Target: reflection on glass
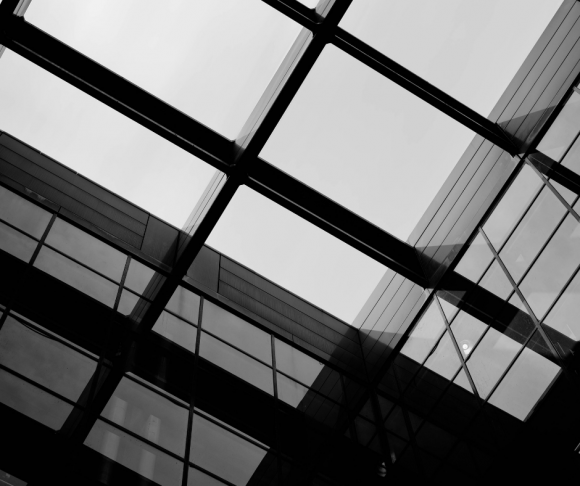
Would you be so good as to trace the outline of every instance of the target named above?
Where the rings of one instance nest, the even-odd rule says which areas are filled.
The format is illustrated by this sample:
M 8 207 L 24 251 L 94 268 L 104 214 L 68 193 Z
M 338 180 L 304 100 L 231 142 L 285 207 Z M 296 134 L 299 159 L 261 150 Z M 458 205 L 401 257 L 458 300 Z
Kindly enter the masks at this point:
M 463 354 L 464 358 L 469 356 L 483 332 L 487 329 L 487 325 L 481 322 L 481 321 L 467 313 L 462 311 L 455 320 L 451 326 L 452 333 L 456 340 L 459 347 Z
M 273 395 L 273 379 L 272 370 L 261 363 L 213 337 L 203 332 L 202 331 L 199 352 L 201 357 L 208 360 L 229 372 L 270 394 Z
M 455 375 L 461 365 L 461 363 L 454 346 L 447 331 L 440 341 L 433 353 L 429 357 L 425 363 L 425 367 L 437 373 L 445 378 L 450 379 Z
M 120 383 L 103 411 L 102 416 L 119 425 L 143 437 L 152 442 L 181 456 L 184 456 L 188 414 L 187 410 L 164 397 L 125 377 Z
M 0 185 L 0 219 L 4 220 L 39 240 L 41 238 L 51 218 L 51 214 L 38 206 L 28 201 Z
M 255 357 L 271 365 L 272 361 L 271 339 L 270 335 L 259 329 L 222 308 L 217 306 L 206 300 L 205 299 L 203 310 L 203 322 L 202 327 L 206 330 L 250 354 Z
M 114 305 L 117 293 L 117 285 L 75 262 L 47 247 L 43 247 L 39 253 L 34 263 L 34 266 L 95 299 L 112 308 Z
M 401 353 L 421 364 L 433 347 L 435 343 L 445 329 L 445 324 L 436 303 L 433 301 L 421 319 L 416 325 L 401 351 Z
M 534 171 L 531 167 L 524 165 L 521 171 L 501 200 L 483 227 L 485 233 L 496 250 L 499 251 L 506 239 L 528 207 L 531 201 L 535 196 L 542 185 L 540 177 Z
M 79 398 L 96 369 L 96 362 L 53 339 L 43 336 L 40 331 L 35 331 L 25 326 L 9 315 L 0 331 L 0 363 L 28 378 L 69 399 L 75 401 Z
M 573 92 L 570 98 L 542 140 L 537 146 L 537 150 L 557 161 L 559 161 L 562 156 L 578 134 L 580 130 L 580 94 Z
M 556 304 L 544 320 L 543 324 L 547 325 L 575 341 L 580 341 L 580 308 L 580 273 L 578 273 L 567 288 Z
M 514 288 L 506 276 L 498 261 L 494 261 L 480 282 L 479 285 L 483 288 L 494 294 L 500 298 L 505 300 L 512 292 Z
M 14 229 L 0 222 L 0 249 L 26 262 L 29 262 L 38 243 L 34 240 Z
M 540 399 L 547 391 L 560 372 L 559 367 L 541 355 L 525 347 L 523 351 L 491 397 L 488 402 L 521 420 L 525 421 Z
M 152 330 L 160 335 L 193 353 L 195 352 L 197 337 L 197 328 L 169 313 L 164 311 L 155 324 Z
M 117 250 L 80 229 L 62 220 L 57 218 L 54 223 L 46 239 L 46 243 L 65 254 L 116 281 L 120 282 L 127 257 Z
M 167 304 L 166 309 L 174 313 L 188 321 L 194 324 L 198 324 L 199 313 L 200 297 L 192 292 L 180 286 L 179 285 Z
M 154 482 L 163 486 L 181 486 L 183 465 L 180 461 L 112 426 L 98 419 L 93 428 L 86 439 L 84 444 L 106 457 L 121 464 L 129 469 Z
M 41 423 L 54 430 L 60 429 L 71 412 L 73 408 L 71 405 L 44 391 L 24 381 L 5 371 L 0 369 L 0 402 L 9 407 Z
M 133 259 L 132 259 L 125 279 L 124 286 L 141 295 L 144 292 L 152 278 L 156 274 L 154 270 Z
M 222 486 L 226 484 L 208 475 L 197 469 L 190 467 L 188 474 L 188 479 L 187 486 Z
M 193 417 L 190 459 L 193 463 L 239 486 L 245 486 L 250 480 L 267 453 L 266 451 L 197 414 Z
M 493 259 L 493 255 L 482 235 L 478 234 L 471 244 L 459 263 L 455 269 L 455 271 L 472 281 L 476 283 Z
M 310 357 L 293 347 L 277 339 L 275 340 L 276 368 L 309 387 L 313 385 L 325 366 L 324 364 Z
M 580 263 L 580 225 L 572 215 L 568 215 L 564 222 L 558 229 L 536 262 L 519 287 L 536 316 L 541 319 L 574 271 Z
M 500 257 L 515 281 L 519 281 L 564 214 L 566 209 L 548 188 L 544 188 L 502 250 Z
M 467 366 L 480 396 L 486 398 L 502 375 L 505 370 L 515 357 L 522 345 L 492 328 L 490 328 L 468 360 Z

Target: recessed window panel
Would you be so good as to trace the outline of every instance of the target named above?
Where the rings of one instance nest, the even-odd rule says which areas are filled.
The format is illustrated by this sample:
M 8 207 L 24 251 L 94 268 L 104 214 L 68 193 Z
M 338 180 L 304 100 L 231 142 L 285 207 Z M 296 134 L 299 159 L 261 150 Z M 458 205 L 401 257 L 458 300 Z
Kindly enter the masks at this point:
M 112 308 L 116 298 L 118 286 L 112 282 L 86 268 L 55 251 L 47 247 L 43 247 L 40 251 L 33 265 L 40 269 L 108 306 Z
M 445 325 L 437 304 L 433 302 L 412 331 L 407 341 L 400 352 L 419 363 L 422 363 L 429 353 L 442 333 L 445 329 Z
M 168 141 L 11 51 L 7 50 L 3 53 L 0 65 L 0 125 L 2 129 L 71 169 L 71 178 L 84 176 L 120 196 L 178 227 L 182 226 L 213 176 L 215 169 Z M 78 23 L 64 21 L 67 16 L 56 15 L 56 8 L 53 12 L 55 22 L 80 34 L 88 31 Z M 53 2 L 36 2 L 37 8 L 52 10 Z M 160 72 L 159 66 L 148 63 L 147 68 L 150 73 Z M 108 41 L 101 31 L 93 39 L 97 42 Z M 149 55 L 150 50 L 143 43 L 139 50 L 145 55 Z M 106 18 L 108 23 L 115 23 L 116 12 Z M 154 30 L 143 32 L 150 40 Z M 72 2 L 81 7 L 86 2 Z M 137 228 L 143 222 L 136 221 Z
M 206 419 L 198 414 L 194 414 L 192 427 L 190 460 L 195 464 L 229 481 L 238 486 L 244 486 L 249 483 L 254 473 L 258 468 L 268 452 L 247 441 L 235 434 Z
M 152 330 L 160 335 L 186 349 L 192 353 L 195 353 L 197 338 L 197 329 L 192 325 L 167 312 L 164 311 L 156 322 Z
M 105 243 L 82 230 L 62 220 L 57 218 L 52 226 L 50 231 L 46 239 L 47 244 L 76 260 L 88 266 L 102 274 L 120 283 L 127 256 Z
M 136 0 L 115 1 L 87 0 L 80 2 L 73 0 L 52 0 L 31 5 L 26 14 L 27 20 L 103 65 L 189 115 L 230 138 L 235 138 L 256 104 L 301 29 L 299 25 L 259 0 L 197 0 L 193 1 L 167 0 L 161 3 Z
M 448 379 L 452 378 L 460 368 L 461 363 L 451 339 L 447 331 L 438 344 L 436 348 L 425 363 L 425 367 Z
M 26 262 L 29 262 L 38 244 L 38 242 L 11 227 L 0 222 L 0 249 Z
M 483 0 L 471 0 L 467 2 L 456 0 L 433 1 L 423 0 L 412 2 L 405 0 L 354 0 L 340 24 L 341 27 L 483 115 L 487 116 L 505 90 L 561 4 L 563 0 L 512 0 L 508 2 Z M 525 31 L 513 36 L 513 30 L 516 24 L 526 25 Z
M 154 276 L 156 272 L 152 269 L 133 259 L 132 258 L 124 283 L 124 285 L 131 290 L 139 294 L 143 294 Z
M 0 331 L 0 362 L 5 366 L 71 400 L 76 401 L 87 386 L 96 369 L 96 362 L 59 342 L 43 335 L 42 331 L 34 328 L 29 328 L 9 315 Z
M 178 460 L 118 429 L 98 419 L 85 441 L 84 444 L 104 456 L 122 465 L 144 477 L 162 486 L 181 486 L 183 464 Z
M 332 45 L 328 45 L 323 51 L 260 155 L 266 160 L 368 220 L 403 240 L 407 238 L 473 137 L 471 131 Z
M 363 254 L 266 198 L 248 188 L 240 187 L 208 239 L 208 245 L 309 302 L 349 323 L 354 320 L 385 272 L 385 267 Z
M 0 186 L 0 218 L 18 228 L 37 239 L 41 238 L 51 218 L 51 213 L 32 203 L 4 187 Z
M 203 309 L 203 318 L 202 327 L 206 330 L 257 358 L 271 365 L 272 361 L 271 336 L 258 328 L 234 315 L 222 308 L 206 300 L 205 299 Z

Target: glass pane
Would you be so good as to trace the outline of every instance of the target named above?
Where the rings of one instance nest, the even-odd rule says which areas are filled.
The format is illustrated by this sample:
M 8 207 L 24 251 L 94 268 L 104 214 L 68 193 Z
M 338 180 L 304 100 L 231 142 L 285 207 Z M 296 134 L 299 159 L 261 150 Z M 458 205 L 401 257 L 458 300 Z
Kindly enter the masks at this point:
M 42 236 L 51 218 L 51 213 L 28 201 L 4 187 L 0 186 L 0 218 L 5 221 L 15 226 L 39 240 Z
M 160 335 L 186 349 L 192 353 L 195 353 L 197 338 L 197 328 L 169 313 L 164 311 L 156 322 L 152 330 Z
M 513 287 L 498 262 L 494 261 L 480 282 L 479 285 L 490 292 L 505 300 L 513 291 Z
M 166 309 L 191 322 L 198 325 L 199 313 L 200 297 L 192 292 L 182 287 L 178 287 L 170 299 L 166 307 Z
M 281 371 L 309 387 L 313 385 L 325 366 L 324 363 L 318 361 L 310 357 L 293 347 L 277 339 L 275 341 L 276 365 L 276 369 Z
M 402 408 L 398 406 L 396 406 L 388 417 L 385 422 L 385 426 L 387 430 L 394 433 L 398 436 L 408 440 L 409 436 Z
M 455 320 L 451 326 L 452 332 L 465 358 L 472 352 L 474 347 L 483 333 L 484 333 L 488 326 L 479 320 L 469 314 L 462 311 Z
M 273 377 L 271 369 L 254 359 L 236 350 L 230 346 L 207 334 L 202 331 L 200 345 L 200 356 L 266 392 L 273 395 Z
M 569 215 L 554 235 L 528 274 L 520 285 L 521 292 L 538 318 L 541 319 L 580 263 L 580 225 L 573 216 Z
M 2 129 L 64 165 L 177 227 L 182 227 L 214 174 L 215 169 L 144 127 L 11 51 L 5 50 L 0 67 L 0 125 Z M 82 35 L 87 32 L 86 24 L 64 21 L 71 15 L 57 16 L 54 1 L 36 2 L 36 8 L 53 10 L 53 19 L 64 28 L 70 28 Z M 128 202 L 124 209 L 134 220 L 126 219 L 136 233 L 140 235 L 147 220 L 143 213 Z M 139 49 L 147 57 L 154 29 L 141 32 L 149 38 Z M 129 5 L 124 2 L 122 6 L 116 4 L 115 13 L 107 18 L 108 25 L 113 26 L 119 20 L 118 11 Z M 109 40 L 101 32 L 87 38 L 100 44 Z M 149 74 L 162 73 L 159 64 L 153 69 L 148 59 L 147 67 Z M 72 1 L 77 5 L 71 12 L 89 3 Z M 28 21 L 34 9 L 29 9 L 26 15 Z M 89 24 L 95 25 L 90 14 L 87 18 Z M 126 63 L 129 67 L 135 63 L 131 60 Z M 187 66 L 195 66 L 190 62 L 183 62 Z M 118 52 L 117 46 L 110 51 Z M 191 84 L 186 87 L 191 93 Z
M 303 402 L 305 396 L 309 393 L 314 396 L 316 394 L 308 388 L 297 382 L 277 372 L 277 375 L 278 398 L 288 404 L 298 409 L 302 403 L 301 409 L 305 409 L 305 407 Z
M 493 254 L 484 238 L 481 234 L 478 234 L 472 242 L 468 249 L 455 269 L 455 271 L 472 281 L 476 283 L 493 259 Z
M 472 393 L 473 393 L 473 390 L 470 383 L 468 378 L 464 370 L 462 369 L 458 374 L 454 380 L 453 383 Z
M 166 0 L 162 3 L 133 0 L 124 1 L 121 5 L 116 1 L 86 0 L 81 3 L 74 0 L 52 0 L 31 5 L 26 14 L 26 19 L 100 63 L 207 125 L 231 138 L 236 137 L 300 30 L 300 26 L 260 1 L 254 0 L 200 0 L 185 2 L 178 0 Z
M 144 292 L 152 278 L 156 274 L 154 270 L 133 259 L 132 259 L 123 285 L 141 295 Z
M 197 469 L 190 467 L 188 474 L 188 479 L 187 486 L 222 486 L 226 483 L 224 483 L 204 473 Z
M 5 371 L 0 369 L 0 402 L 9 407 L 41 423 L 54 430 L 60 429 L 73 409 L 71 405 L 44 391 L 24 381 Z
M 0 222 L 0 249 L 7 252 L 28 263 L 30 260 L 38 243 L 34 240 L 14 229 Z
M 355 0 L 340 24 L 345 29 L 402 65 L 485 116 L 488 115 L 524 61 L 562 2 L 561 0 L 512 0 L 508 2 L 483 0 L 457 1 L 451 0 L 434 2 L 429 0 L 410 2 L 403 0 L 378 1 L 374 0 Z M 515 24 L 524 22 L 526 26 L 525 32 L 515 40 L 506 45 L 505 37 L 511 33 Z
M 129 469 L 154 482 L 163 486 L 181 486 L 183 464 L 176 459 L 114 427 L 98 419 L 93 428 L 86 439 L 84 444 L 106 457 L 121 464 Z
M 97 239 L 78 228 L 62 220 L 57 218 L 54 223 L 46 239 L 47 244 L 110 278 L 118 282 L 120 282 L 124 269 L 127 256 L 103 242 Z
M 461 366 L 461 363 L 454 346 L 448 333 L 446 332 L 434 351 L 430 356 L 425 363 L 425 367 L 448 379 L 452 378 Z
M 542 184 L 540 177 L 529 166 L 524 165 L 521 171 L 515 180 L 501 200 L 483 227 L 485 233 L 496 250 L 499 251 L 504 242 L 527 209 L 530 203 L 537 193 Z
M 412 331 L 407 341 L 400 352 L 419 363 L 422 363 L 429 353 L 444 330 L 445 326 L 443 319 L 436 303 L 432 302 L 428 309 Z
M 555 181 L 550 179 L 550 182 L 553 187 L 568 204 L 572 206 L 578 195 L 574 192 Z
M 441 292 L 437 292 L 438 298 L 444 313 L 446 317 L 448 322 L 451 323 L 453 319 L 459 310 L 456 306 L 447 301 L 444 297 L 445 293 Z
M 352 57 L 329 44 L 323 51 L 260 155 L 278 167 L 368 220 L 403 240 L 407 238 L 473 137 L 474 133 Z
M 65 257 L 47 247 L 43 247 L 39 253 L 33 265 L 71 286 L 112 308 L 116 298 L 118 286 L 112 282 Z
M 532 318 L 530 317 L 526 308 L 518 296 L 515 293 L 506 304 L 497 318 L 495 327 L 506 335 L 518 342 L 523 343 L 535 331 L 536 327 Z
M 205 300 L 203 308 L 203 322 L 202 327 L 206 330 L 259 359 L 271 365 L 272 361 L 271 336 L 265 332 L 225 310 Z
M 559 367 L 541 355 L 529 349 L 525 348 L 490 399 L 490 403 L 523 421 L 525 421 L 539 400 L 546 392 L 560 372 Z
M 13 475 L 7 473 L 1 470 L 0 471 L 0 481 L 8 485 L 9 486 L 25 486 L 28 484 L 24 481 L 19 479 Z
M 122 314 L 127 316 L 131 314 L 136 305 L 139 301 L 140 297 L 126 290 L 122 290 L 121 297 L 118 306 L 118 311 Z
M 196 414 L 193 419 L 190 459 L 193 463 L 239 486 L 248 484 L 253 475 L 266 455 L 266 451 Z
M 490 328 L 477 347 L 467 362 L 467 366 L 480 396 L 485 399 L 511 362 L 515 357 L 522 345 L 492 328 Z
M 573 92 L 570 98 L 542 140 L 537 146 L 537 150 L 557 161 L 561 158 L 580 131 L 580 94 Z
M 545 188 L 541 193 L 508 241 L 500 254 L 501 259 L 516 282 L 521 278 L 564 214 L 565 208 L 549 189 Z
M 123 378 L 103 411 L 102 416 L 162 447 L 182 456 L 184 456 L 188 415 L 188 411 L 184 408 L 179 406 L 162 396 L 127 378 Z
M 43 336 L 41 330 L 31 330 L 9 315 L 0 331 L 0 363 L 28 378 L 71 400 L 76 401 L 84 390 L 96 369 L 96 362 L 53 339 Z
M 578 174 L 580 174 L 580 139 L 578 137 L 570 149 L 566 154 L 561 163 L 564 166 Z M 573 97 L 577 100 L 575 105 L 577 109 L 576 118 L 574 121 L 575 128 L 577 126 L 576 130 L 580 131 L 580 103 L 577 101 L 580 101 L 580 95 L 574 91 Z M 572 135 L 572 133 L 568 132 L 561 135 L 568 136 Z
M 575 341 L 580 341 L 580 321 L 577 316 L 580 316 L 580 273 L 578 273 L 548 315 L 544 320 L 543 324 L 547 325 Z

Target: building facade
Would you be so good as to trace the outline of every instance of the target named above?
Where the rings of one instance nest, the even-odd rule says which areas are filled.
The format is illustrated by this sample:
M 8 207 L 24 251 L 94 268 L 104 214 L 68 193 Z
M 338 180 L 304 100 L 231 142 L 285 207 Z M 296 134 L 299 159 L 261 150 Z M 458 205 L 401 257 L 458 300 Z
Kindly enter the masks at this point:
M 0 135 L 0 413 L 4 448 L 0 458 L 0 480 L 15 486 L 57 480 L 60 484 L 259 485 L 403 484 L 412 481 L 467 481 L 476 483 L 560 479 L 578 472 L 580 386 L 576 345 L 580 334 L 580 140 L 580 4 L 566 0 L 490 116 L 485 120 L 337 28 L 350 2 L 324 1 L 313 11 L 292 0 L 268 2 L 316 35 L 300 37 L 241 138 L 231 144 L 103 68 L 23 20 L 21 2 L 2 1 L 2 44 L 220 169 L 183 229 L 177 229 L 3 131 Z M 365 62 L 478 133 L 405 245 L 263 162 L 257 155 L 329 37 L 337 46 Z M 352 327 L 203 243 L 238 186 L 246 184 L 389 267 Z

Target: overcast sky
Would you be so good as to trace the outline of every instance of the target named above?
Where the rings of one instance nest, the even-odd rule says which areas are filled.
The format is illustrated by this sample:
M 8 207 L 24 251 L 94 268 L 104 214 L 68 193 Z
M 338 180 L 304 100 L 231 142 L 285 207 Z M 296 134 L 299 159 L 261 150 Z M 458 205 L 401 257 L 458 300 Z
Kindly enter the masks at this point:
M 401 239 L 406 239 L 472 138 L 474 134 L 330 45 L 322 54 L 261 156 Z M 234 139 L 301 28 L 259 0 L 33 0 L 25 19 L 227 137 Z M 180 228 L 215 171 L 211 167 L 8 50 L 0 60 L 0 128 Z M 355 0 L 341 26 L 482 114 L 489 113 L 557 9 L 562 0 Z M 386 269 L 247 188 L 240 189 L 207 243 L 347 322 L 352 322 Z

